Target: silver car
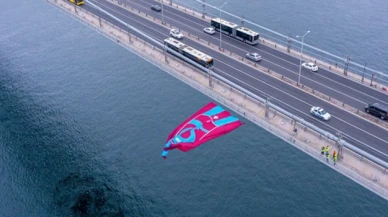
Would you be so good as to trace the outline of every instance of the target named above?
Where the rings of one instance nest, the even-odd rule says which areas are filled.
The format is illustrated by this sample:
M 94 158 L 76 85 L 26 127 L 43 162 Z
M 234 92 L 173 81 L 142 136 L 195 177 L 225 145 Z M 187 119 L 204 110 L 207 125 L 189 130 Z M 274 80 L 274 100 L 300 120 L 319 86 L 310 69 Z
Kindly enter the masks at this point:
M 182 39 L 183 38 L 183 34 L 178 30 L 176 29 L 172 29 L 170 32 L 170 36 L 171 36 L 178 39 Z
M 256 62 L 261 60 L 261 56 L 257 53 L 247 53 L 246 56 L 246 58 L 252 60 L 252 61 L 256 61 Z
M 317 72 L 318 70 L 318 66 L 311 62 L 306 62 L 308 63 L 304 62 L 306 63 L 302 63 L 302 67 L 304 67 L 306 69 L 310 70 L 314 72 Z
M 204 28 L 204 32 L 211 35 L 215 34 L 215 29 L 212 27 L 206 27 L 208 28 Z

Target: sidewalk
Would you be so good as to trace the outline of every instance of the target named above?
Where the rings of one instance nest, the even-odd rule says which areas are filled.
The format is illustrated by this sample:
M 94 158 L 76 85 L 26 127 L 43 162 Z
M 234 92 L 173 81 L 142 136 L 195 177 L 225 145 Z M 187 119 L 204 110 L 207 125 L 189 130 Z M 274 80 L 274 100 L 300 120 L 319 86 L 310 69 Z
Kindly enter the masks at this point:
M 46 0 L 63 10 L 103 35 L 122 46 L 130 50 L 139 56 L 203 93 L 225 105 L 236 112 L 297 148 L 301 150 L 323 163 L 348 177 L 386 199 L 388 199 L 388 171 L 354 153 L 347 149 L 343 149 L 343 158 L 339 157 L 337 164 L 334 167 L 332 159 L 327 163 L 324 156 L 320 156 L 320 147 L 329 145 L 331 147 L 330 154 L 334 151 L 339 152 L 338 146 L 331 141 L 300 125 L 298 123 L 294 124 L 290 119 L 275 111 L 266 108 L 266 106 L 250 98 L 212 77 L 212 89 L 209 85 L 209 76 L 201 71 L 198 70 L 189 64 L 185 63 L 170 55 L 165 56 L 163 51 L 147 43 L 123 30 L 84 10 L 61 0 Z M 294 126 L 298 131 L 294 134 Z

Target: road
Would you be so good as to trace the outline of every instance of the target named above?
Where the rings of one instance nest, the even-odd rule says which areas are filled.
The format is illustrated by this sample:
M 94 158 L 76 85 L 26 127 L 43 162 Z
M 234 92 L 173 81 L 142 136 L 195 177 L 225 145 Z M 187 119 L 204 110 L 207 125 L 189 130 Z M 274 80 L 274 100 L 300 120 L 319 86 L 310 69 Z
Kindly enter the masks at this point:
M 302 70 L 301 83 L 337 99 L 351 106 L 362 110 L 367 103 L 378 102 L 385 104 L 388 102 L 388 95 L 377 91 L 338 75 L 321 68 L 317 74 L 307 70 Z M 222 36 L 222 47 L 227 50 L 243 56 L 248 52 L 258 52 L 263 58 L 261 65 L 296 81 L 298 80 L 299 59 L 288 55 L 272 48 L 262 45 L 252 46 L 239 41 L 224 35 Z M 200 19 L 191 16 L 178 10 L 168 7 L 164 7 L 164 15 L 165 21 L 187 32 L 190 32 L 214 44 L 219 45 L 219 34 L 212 36 L 203 33 L 202 29 L 211 25 Z M 148 13 L 161 20 L 161 13 L 154 12 L 149 9 L 151 4 L 155 4 L 155 1 L 149 0 L 119 0 L 122 2 L 144 12 Z
M 258 71 L 240 62 L 230 58 L 196 42 L 185 38 L 183 42 L 212 56 L 215 62 L 215 72 L 260 96 L 270 96 L 271 101 L 300 117 L 334 134 L 340 132 L 345 140 L 360 148 L 388 161 L 388 134 L 386 130 L 315 97 Z M 362 108 L 364 104 L 363 100 L 384 99 L 388 97 L 384 94 L 347 80 L 337 76 L 329 72 L 320 69 L 319 73 L 303 72 L 302 83 L 331 96 L 341 100 L 343 99 L 352 102 Z M 244 44 L 223 35 L 223 47 L 236 53 L 240 51 L 243 55 L 247 51 L 259 50 L 264 59 L 262 64 L 269 68 L 272 64 L 272 70 L 292 78 L 292 74 L 297 79 L 294 71 L 298 72 L 298 65 L 294 65 L 299 60 L 262 45 L 255 47 Z M 121 8 L 103 0 L 90 0 L 105 10 L 122 20 L 146 33 L 159 41 L 163 41 L 169 35 L 169 29 L 165 28 L 131 13 Z M 188 26 L 184 23 L 188 15 L 164 6 L 165 21 L 201 37 L 205 38 L 211 42 L 217 44 L 219 35 L 210 36 L 203 33 L 201 28 L 208 26 L 200 20 L 190 16 L 191 22 L 199 23 L 197 28 L 193 23 Z M 310 115 L 309 110 L 314 105 L 322 106 L 332 114 L 332 119 L 327 122 L 320 121 Z M 149 9 L 152 1 L 125 1 L 125 3 L 158 18 L 160 14 Z M 89 5 L 85 4 L 83 8 L 124 29 L 128 29 L 127 27 Z M 337 93 L 339 87 L 347 91 L 346 95 Z M 346 82 L 350 84 L 351 88 L 344 85 Z M 356 94 L 356 89 L 362 93 Z M 318 90 L 319 85 L 323 90 Z M 330 90 L 333 94 L 327 94 Z M 351 93 L 355 97 L 349 97 Z M 313 76 L 323 78 L 318 79 Z

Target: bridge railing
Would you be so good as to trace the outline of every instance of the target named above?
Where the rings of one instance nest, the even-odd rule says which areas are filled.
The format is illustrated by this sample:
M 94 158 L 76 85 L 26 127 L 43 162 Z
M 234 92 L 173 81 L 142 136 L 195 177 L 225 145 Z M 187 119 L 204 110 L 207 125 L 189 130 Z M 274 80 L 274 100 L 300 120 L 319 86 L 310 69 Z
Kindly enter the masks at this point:
M 266 99 L 262 98 L 238 85 L 221 76 L 216 74 L 207 68 L 205 68 L 173 50 L 164 47 L 162 43 L 153 39 L 148 42 L 140 38 L 93 14 L 77 6 L 77 10 L 96 18 L 99 22 L 109 26 L 117 31 L 124 33 L 129 37 L 125 39 L 115 36 L 102 30 L 94 23 L 87 23 L 87 25 L 108 38 L 126 48 L 142 58 L 199 90 L 209 96 L 214 98 L 240 114 L 274 134 L 280 137 L 291 144 L 308 153 L 312 156 L 321 161 L 323 160 L 318 157 L 310 150 L 306 148 L 306 142 L 297 142 L 290 134 L 271 125 L 269 121 L 258 118 L 254 111 L 250 111 L 242 104 L 237 105 L 224 97 L 216 94 L 211 88 L 207 88 L 197 83 L 191 78 L 184 75 L 184 73 L 179 73 L 172 67 L 162 61 L 155 59 L 155 55 L 146 52 L 135 48 L 131 45 L 135 40 L 150 50 L 157 52 L 163 56 L 167 55 L 165 52 L 166 50 L 176 55 L 167 57 L 181 63 L 197 73 L 211 80 L 215 84 L 222 86 L 226 89 L 238 94 L 247 101 L 249 101 L 259 106 L 263 109 L 268 109 L 269 113 L 282 116 L 287 121 L 294 123 L 295 127 L 308 131 L 320 139 L 331 143 L 335 146 L 337 146 L 345 152 L 354 156 L 377 169 L 382 175 L 386 175 L 388 171 L 388 163 L 360 149 L 328 132 L 321 129 L 299 117 L 270 102 Z M 365 174 L 358 173 L 355 176 L 352 172 L 346 175 L 355 178 L 358 176 L 363 176 L 378 182 L 378 178 L 369 177 Z M 136 28 L 120 20 L 122 22 L 130 29 L 135 31 L 141 35 L 146 35 Z M 86 20 L 71 13 L 75 18 L 85 24 Z M 367 183 L 362 183 L 370 188 L 374 188 L 373 184 Z M 191 65 L 181 61 L 176 56 L 178 56 L 191 64 Z M 46 0 L 49 2 L 64 2 L 61 0 Z M 352 168 L 352 165 L 343 165 L 345 171 L 348 167 Z M 107 12 L 106 14 L 118 20 L 115 16 Z M 100 10 L 100 8 L 92 3 L 91 4 Z M 354 166 L 352 170 L 358 170 Z M 339 163 L 337 167 L 342 167 Z M 388 188 L 385 184 L 384 188 Z

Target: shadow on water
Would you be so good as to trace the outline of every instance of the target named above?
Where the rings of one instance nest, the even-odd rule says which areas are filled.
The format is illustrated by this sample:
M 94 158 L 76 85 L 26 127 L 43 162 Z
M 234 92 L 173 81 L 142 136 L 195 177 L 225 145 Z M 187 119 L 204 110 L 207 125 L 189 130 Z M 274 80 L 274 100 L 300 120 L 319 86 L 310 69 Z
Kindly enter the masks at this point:
M 77 172 L 69 175 L 65 178 L 59 181 L 56 187 L 54 195 L 58 207 L 67 213 L 64 214 L 69 215 L 83 217 L 96 216 L 94 217 L 105 216 L 119 217 L 130 216 L 148 216 L 147 212 L 144 208 L 139 206 L 139 199 L 134 192 L 130 195 L 125 196 L 111 185 L 99 177 L 84 174 L 84 173 Z M 125 199 L 135 203 L 129 205 L 132 207 L 125 206 Z
M 14 68 L 0 55 L 0 104 L 0 135 L 5 141 L 5 147 L 20 164 L 25 167 L 39 192 L 44 196 L 52 199 L 43 199 L 49 201 L 48 210 L 55 210 L 55 216 L 73 216 L 77 217 L 102 216 L 164 216 L 164 214 L 153 205 L 156 201 L 146 196 L 140 196 L 130 187 L 118 187 L 120 183 L 115 183 L 113 173 L 106 174 L 103 163 L 98 160 L 99 146 L 102 142 L 86 129 L 82 129 L 81 124 L 67 118 L 66 114 L 62 112 L 61 106 L 56 104 L 52 100 L 42 88 L 27 79 L 22 75 L 23 73 Z M 127 182 L 132 182 L 129 176 Z

